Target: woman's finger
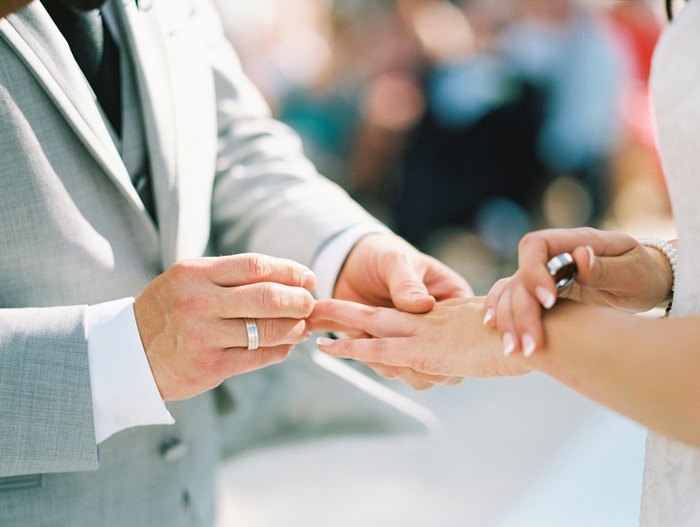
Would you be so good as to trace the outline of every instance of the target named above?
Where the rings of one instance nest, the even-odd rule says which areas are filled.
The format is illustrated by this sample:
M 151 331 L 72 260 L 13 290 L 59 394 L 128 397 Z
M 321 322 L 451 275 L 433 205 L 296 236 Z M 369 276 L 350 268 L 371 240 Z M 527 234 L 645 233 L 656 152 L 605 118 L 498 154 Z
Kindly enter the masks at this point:
M 332 339 L 320 336 L 316 341 L 322 352 L 338 357 L 353 359 L 368 363 L 378 363 L 388 366 L 395 366 L 415 368 L 419 361 L 419 354 L 423 350 L 417 350 L 409 338 L 378 338 L 356 339 Z
M 388 308 L 375 307 L 348 301 L 338 300 L 321 300 L 316 303 L 312 316 L 312 320 L 329 321 L 352 328 L 360 329 L 371 335 L 380 337 L 393 336 L 406 336 L 411 334 L 415 326 L 415 320 L 413 315 Z
M 514 331 L 517 339 L 520 343 L 524 354 L 527 358 L 535 351 L 542 348 L 544 344 L 544 335 L 542 325 L 541 306 L 539 302 L 526 290 L 521 281 L 517 280 L 512 283 L 511 292 L 511 310 L 513 317 Z
M 584 272 L 590 268 L 591 255 L 617 257 L 626 253 L 638 245 L 635 239 L 624 234 L 602 231 L 590 228 L 579 228 L 577 229 L 551 229 L 529 233 L 519 242 L 519 271 L 525 288 L 547 309 L 552 307 L 556 301 L 557 293 L 554 283 L 546 267 L 547 262 L 553 257 L 564 252 L 577 253 L 574 259 Z M 607 282 L 602 283 L 590 283 L 589 287 L 606 287 Z M 578 248 L 582 248 L 588 253 L 584 255 Z
M 376 373 L 382 377 L 388 379 L 392 379 L 397 378 L 390 367 L 384 364 L 372 362 L 368 362 L 367 365 Z
M 483 322 L 484 324 L 495 328 L 497 324 L 496 313 L 498 304 L 503 291 L 508 285 L 512 277 L 507 277 L 499 280 L 494 284 L 484 300 L 484 317 Z
M 515 328 L 512 309 L 512 288 L 509 284 L 503 291 L 496 309 L 497 324 L 497 328 L 501 336 L 503 348 L 503 354 L 507 356 L 520 349 L 520 343 Z
M 418 391 L 423 391 L 432 388 L 436 382 L 431 381 L 429 375 L 423 374 L 407 367 L 402 367 L 388 366 L 389 370 L 399 379 L 415 390 Z

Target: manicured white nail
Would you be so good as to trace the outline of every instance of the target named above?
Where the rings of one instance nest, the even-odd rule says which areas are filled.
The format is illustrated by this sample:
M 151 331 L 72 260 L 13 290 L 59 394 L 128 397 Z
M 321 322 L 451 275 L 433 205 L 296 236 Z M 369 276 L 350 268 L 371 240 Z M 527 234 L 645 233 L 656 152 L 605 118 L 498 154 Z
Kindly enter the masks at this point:
M 506 333 L 503 337 L 503 352 L 505 356 L 509 356 L 513 352 L 515 348 L 515 344 L 513 336 L 509 333 Z
M 494 313 L 494 312 L 493 308 L 489 308 L 486 312 L 485 316 L 483 320 L 483 324 L 485 325 L 489 324 L 487 323 L 492 320 Z
M 534 340 L 532 336 L 528 334 L 524 334 L 522 338 L 523 353 L 525 357 L 529 357 L 533 354 L 536 345 Z
M 595 260 L 595 254 L 593 249 L 591 246 L 587 246 L 585 247 L 589 254 L 589 270 L 592 270 Z
M 544 308 L 549 309 L 553 306 L 556 300 L 555 296 L 547 289 L 542 286 L 537 286 L 535 291 L 538 299 Z
M 332 339 L 324 337 L 318 337 L 316 340 L 316 344 L 320 346 L 329 347 L 333 345 L 335 341 Z

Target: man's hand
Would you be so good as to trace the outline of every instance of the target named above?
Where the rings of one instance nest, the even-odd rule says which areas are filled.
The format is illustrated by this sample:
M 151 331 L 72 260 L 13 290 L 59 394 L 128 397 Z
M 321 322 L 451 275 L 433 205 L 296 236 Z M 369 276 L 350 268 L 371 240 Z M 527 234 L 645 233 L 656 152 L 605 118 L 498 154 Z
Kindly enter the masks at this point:
M 339 276 L 334 293 L 334 299 L 353 301 L 373 306 L 395 307 L 399 310 L 412 313 L 423 313 L 431 310 L 439 300 L 471 297 L 473 293 L 467 282 L 457 273 L 435 259 L 420 252 L 398 236 L 382 234 L 370 234 L 361 239 L 351 251 Z M 427 389 L 438 383 L 457 384 L 462 379 L 445 376 L 434 376 L 404 367 L 376 362 L 368 362 L 370 366 L 380 375 L 387 378 L 399 378 L 416 389 Z
M 134 302 L 136 320 L 143 345 L 157 385 L 164 400 L 186 399 L 219 385 L 225 378 L 284 361 L 293 345 L 305 339 L 310 330 L 305 319 L 313 310 L 313 298 L 310 292 L 315 286 L 315 276 L 308 268 L 291 261 L 254 254 L 241 254 L 233 256 L 187 260 L 177 263 L 149 284 Z M 256 318 L 261 348 L 249 351 L 247 333 L 243 317 Z
M 420 252 L 397 235 L 371 234 L 361 239 L 350 253 L 339 275 L 333 297 L 337 299 L 357 302 L 375 306 L 394 307 L 401 311 L 420 313 L 429 311 L 435 306 L 436 300 L 471 297 L 473 293 L 467 282 L 457 273 L 435 259 Z

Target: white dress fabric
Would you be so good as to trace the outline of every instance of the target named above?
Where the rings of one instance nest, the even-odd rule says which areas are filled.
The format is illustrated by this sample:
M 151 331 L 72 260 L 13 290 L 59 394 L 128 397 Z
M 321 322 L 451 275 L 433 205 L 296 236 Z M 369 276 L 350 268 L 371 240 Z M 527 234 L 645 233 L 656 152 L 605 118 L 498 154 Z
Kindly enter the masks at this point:
M 679 260 L 672 316 L 700 314 L 700 1 L 694 0 L 689 2 L 661 37 L 654 56 L 650 85 L 656 118 L 660 154 L 668 185 L 679 237 Z M 645 461 L 640 522 L 641 527 L 679 527 L 700 526 L 700 450 L 649 432 Z M 659 350 L 660 353 L 668 352 L 671 361 L 673 350 Z

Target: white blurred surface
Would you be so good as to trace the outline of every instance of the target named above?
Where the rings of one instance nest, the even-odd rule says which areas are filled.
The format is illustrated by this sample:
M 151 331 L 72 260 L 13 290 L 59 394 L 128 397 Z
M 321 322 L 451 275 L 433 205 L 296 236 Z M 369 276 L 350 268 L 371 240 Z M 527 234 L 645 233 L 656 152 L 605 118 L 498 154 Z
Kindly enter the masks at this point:
M 575 526 L 620 527 L 637 525 L 645 435 L 643 428 L 589 401 L 545 376 L 533 374 L 521 378 L 481 380 L 468 379 L 454 388 L 439 387 L 417 394 L 397 383 L 392 386 L 433 410 L 441 419 L 445 428 L 436 435 L 419 437 L 344 438 L 262 450 L 241 456 L 227 463 L 220 474 L 220 516 L 218 527 L 373 526 L 437 527 L 468 526 L 481 527 Z

